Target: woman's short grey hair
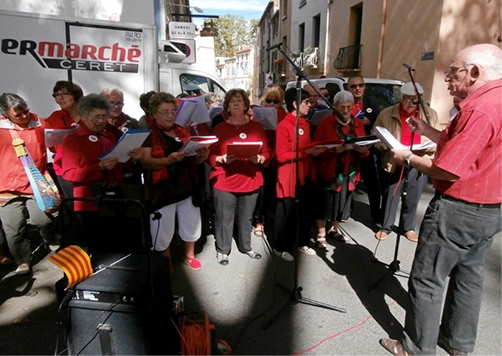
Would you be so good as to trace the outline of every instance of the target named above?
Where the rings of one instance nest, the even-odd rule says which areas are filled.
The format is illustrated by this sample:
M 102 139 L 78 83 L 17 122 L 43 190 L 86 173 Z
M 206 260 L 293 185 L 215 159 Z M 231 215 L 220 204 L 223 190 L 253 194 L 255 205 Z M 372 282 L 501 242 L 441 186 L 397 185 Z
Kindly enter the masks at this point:
M 348 91 L 342 90 L 335 95 L 333 99 L 333 105 L 336 106 L 341 102 L 350 102 L 354 103 L 354 98 L 352 94 Z
M 82 97 L 79 101 L 77 110 L 79 115 L 87 116 L 95 109 L 105 109 L 110 116 L 111 110 L 111 105 L 107 99 L 107 98 L 101 95 L 93 93 Z
M 0 97 L 0 115 L 5 115 L 9 109 L 13 109 L 17 111 L 24 111 L 28 106 L 26 102 L 23 98 L 16 94 L 10 93 L 3 93 Z
M 208 105 L 212 104 L 215 98 L 217 98 L 217 95 L 215 93 L 209 92 L 205 94 L 204 95 L 204 99 L 206 104 Z

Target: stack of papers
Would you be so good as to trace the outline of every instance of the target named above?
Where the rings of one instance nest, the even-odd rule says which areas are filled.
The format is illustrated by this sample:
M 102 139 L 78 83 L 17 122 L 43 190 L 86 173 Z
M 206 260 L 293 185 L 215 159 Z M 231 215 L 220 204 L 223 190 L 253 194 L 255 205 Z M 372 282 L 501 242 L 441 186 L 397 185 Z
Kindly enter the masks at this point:
M 255 156 L 259 153 L 263 143 L 261 141 L 257 142 L 234 142 L 226 145 L 227 151 L 227 156 L 234 156 L 238 158 L 246 159 L 250 157 Z
M 134 148 L 141 147 L 146 139 L 150 134 L 152 130 L 147 130 L 129 129 L 123 134 L 117 143 L 112 149 L 98 157 L 100 159 L 113 158 L 117 157 L 121 163 L 127 162 L 131 157 L 127 154 Z
M 210 120 L 209 114 L 203 96 L 192 97 L 182 98 L 178 107 L 178 112 L 175 123 L 184 127 L 191 120 L 193 125 L 209 122 Z
M 277 110 L 275 107 L 271 107 L 253 106 L 253 118 L 254 120 L 262 123 L 265 130 L 274 131 L 276 130 L 278 122 L 277 114 Z
M 345 140 L 344 147 L 345 145 L 347 149 L 353 149 L 355 145 L 362 146 L 370 145 L 375 143 L 380 142 L 380 140 L 377 136 L 373 135 L 368 135 L 370 136 L 364 136 L 352 138 L 346 141 Z
M 313 123 L 312 124 L 316 126 L 321 122 L 321 120 L 330 115 L 333 114 L 333 110 L 329 108 L 325 109 L 319 110 L 314 110 L 312 114 L 311 112 L 309 115 L 310 116 L 309 120 Z
M 218 137 L 212 135 L 210 136 L 191 136 L 184 145 L 180 148 L 179 152 L 186 152 L 188 156 L 192 156 L 197 154 L 197 150 L 202 149 L 200 148 L 208 147 L 212 144 L 218 141 Z
M 410 148 L 406 146 L 400 142 L 384 127 L 379 126 L 375 126 L 374 129 L 375 135 L 383 141 L 390 149 L 401 150 Z M 419 151 L 424 150 L 436 147 L 436 143 L 429 141 L 421 144 L 413 144 L 411 150 L 414 151 Z
M 64 137 L 76 131 L 80 127 L 76 123 L 71 126 L 62 128 L 45 128 L 44 131 L 45 143 L 47 147 L 51 147 L 60 145 L 64 142 Z

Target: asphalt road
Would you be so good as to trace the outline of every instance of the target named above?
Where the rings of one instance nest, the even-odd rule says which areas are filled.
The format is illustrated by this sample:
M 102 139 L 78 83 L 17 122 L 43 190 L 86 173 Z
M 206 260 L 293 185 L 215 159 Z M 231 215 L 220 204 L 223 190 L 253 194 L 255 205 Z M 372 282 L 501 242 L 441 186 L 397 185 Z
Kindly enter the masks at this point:
M 352 218 L 341 225 L 350 240 L 347 244 L 330 240 L 327 250 L 316 249 L 316 256 L 297 255 L 297 264 L 282 261 L 271 252 L 268 238 L 253 236 L 253 248 L 263 254 L 262 260 L 254 260 L 238 252 L 234 244 L 228 267 L 216 263 L 213 236 L 202 237 L 197 246 L 198 257 L 203 265 L 200 271 L 192 271 L 183 261 L 183 249 L 173 245 L 173 258 L 175 273 L 171 275 L 174 294 L 183 297 L 184 310 L 195 312 L 186 316 L 192 320 L 201 320 L 206 314 L 215 328 L 216 339 L 224 340 L 230 347 L 233 354 L 259 355 L 281 354 L 344 355 L 386 355 L 386 351 L 379 345 L 378 340 L 389 335 L 396 338 L 402 330 L 407 282 L 406 272 L 410 269 L 416 244 L 401 237 L 398 253 L 400 272 L 389 274 L 386 264 L 393 262 L 397 235 L 391 234 L 385 241 L 379 242 L 372 236 L 377 229 L 370 221 L 366 195 L 361 192 L 357 194 Z M 0 354 L 52 354 L 65 348 L 57 340 L 61 330 L 56 321 L 58 307 L 53 283 L 62 277 L 62 272 L 46 259 L 50 252 L 41 249 L 34 254 L 33 276 L 17 276 L 8 270 L 0 270 Z M 499 233 L 487 258 L 483 306 L 480 318 L 478 338 L 474 355 L 501 355 L 501 242 Z M 419 209 L 418 226 L 433 192 L 432 187 L 428 185 L 422 197 Z M 266 224 L 266 234 L 271 237 L 270 224 Z M 317 306 L 321 303 L 338 310 L 333 310 Z M 436 352 L 440 355 L 446 354 L 439 346 Z

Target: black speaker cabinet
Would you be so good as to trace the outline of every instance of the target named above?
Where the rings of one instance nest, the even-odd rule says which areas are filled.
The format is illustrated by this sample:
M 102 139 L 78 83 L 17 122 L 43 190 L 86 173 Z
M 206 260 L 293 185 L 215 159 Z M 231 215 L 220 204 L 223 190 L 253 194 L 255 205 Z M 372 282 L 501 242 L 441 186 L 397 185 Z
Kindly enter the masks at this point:
M 177 353 L 176 349 L 179 345 L 179 338 L 170 320 L 171 311 L 173 303 L 169 269 L 169 259 L 152 254 L 150 264 L 145 255 L 104 254 L 92 257 L 92 264 L 98 269 L 95 274 L 74 287 L 70 298 L 65 308 L 66 339 L 69 355 L 123 355 L 168 354 Z

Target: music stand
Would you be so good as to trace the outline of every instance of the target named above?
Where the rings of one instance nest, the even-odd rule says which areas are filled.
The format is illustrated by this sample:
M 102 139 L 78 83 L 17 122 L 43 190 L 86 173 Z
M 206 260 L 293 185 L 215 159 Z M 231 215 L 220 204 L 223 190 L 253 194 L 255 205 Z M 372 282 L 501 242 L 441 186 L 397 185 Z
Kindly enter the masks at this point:
M 327 101 L 320 91 L 312 85 L 299 66 L 297 66 L 294 62 L 281 48 L 281 43 L 268 49 L 277 48 L 280 53 L 290 62 L 296 71 L 297 75 L 296 89 L 297 91 L 296 104 L 297 102 L 296 113 L 295 136 L 296 145 L 295 160 L 296 168 L 295 203 L 294 208 L 296 212 L 295 227 L 297 233 L 294 240 L 293 252 L 294 260 L 294 287 L 290 292 L 290 297 L 282 307 L 263 325 L 263 329 L 267 329 L 276 318 L 290 305 L 299 303 L 336 311 L 346 313 L 345 309 L 334 306 L 308 298 L 303 297 L 302 294 L 303 288 L 298 285 L 298 261 L 297 256 L 299 232 L 299 189 L 300 185 L 299 172 L 299 127 L 300 115 L 299 110 L 301 101 L 301 81 L 303 77 L 316 91 L 323 100 Z M 327 103 L 337 116 L 344 117 L 337 110 L 332 107 L 330 103 Z M 289 290 L 281 285 L 277 285 L 285 290 Z

